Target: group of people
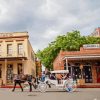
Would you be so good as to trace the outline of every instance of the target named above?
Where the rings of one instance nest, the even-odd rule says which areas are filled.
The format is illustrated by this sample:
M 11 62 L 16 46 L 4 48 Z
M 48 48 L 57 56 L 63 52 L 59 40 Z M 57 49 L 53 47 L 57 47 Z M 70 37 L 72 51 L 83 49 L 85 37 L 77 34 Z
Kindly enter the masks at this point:
M 28 75 L 18 74 L 20 75 L 16 74 L 15 74 L 13 79 L 14 83 L 14 85 L 12 91 L 14 92 L 17 84 L 18 85 L 19 85 L 21 89 L 22 93 L 23 92 L 23 88 L 22 84 L 26 82 L 28 83 L 29 87 L 29 91 L 32 92 L 32 88 L 33 86 L 35 90 L 36 89 L 39 83 L 38 79 L 39 81 L 39 79 L 32 76 L 33 75 Z M 69 76 L 69 74 L 61 74 L 55 75 L 54 73 L 50 74 L 51 73 L 48 74 L 50 79 L 54 80 L 57 79 L 58 80 L 58 84 L 61 84 L 61 80 L 71 79 Z M 40 79 L 40 81 L 44 82 L 45 81 L 45 77 L 46 77 L 45 73 L 42 73 L 42 75 Z M 47 83 L 50 88 L 51 88 L 50 84 Z
M 53 74 L 50 74 L 49 78 L 50 76 L 50 79 L 55 80 L 56 79 L 60 79 L 58 80 L 64 79 L 64 80 L 68 78 L 68 74 L 62 74 L 64 75 L 60 74 L 56 74 L 55 76 L 55 73 L 51 73 Z
M 28 82 L 30 88 L 29 89 L 30 92 L 32 92 L 32 85 L 36 90 L 36 83 L 35 85 L 36 81 L 36 78 L 34 77 L 31 76 L 33 75 L 16 75 L 18 74 L 14 75 L 14 79 L 13 77 L 14 82 L 14 86 L 12 91 L 14 92 L 17 84 L 19 85 L 23 93 L 23 88 L 22 83 Z

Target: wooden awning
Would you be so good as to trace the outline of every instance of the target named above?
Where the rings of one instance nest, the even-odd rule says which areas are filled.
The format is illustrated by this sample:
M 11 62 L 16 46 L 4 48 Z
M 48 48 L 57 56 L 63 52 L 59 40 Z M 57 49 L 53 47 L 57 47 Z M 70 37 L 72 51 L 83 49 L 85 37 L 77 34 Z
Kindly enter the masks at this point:
M 97 60 L 100 59 L 100 55 L 79 55 L 75 56 L 77 55 L 73 56 L 68 56 L 70 55 L 66 56 L 68 55 L 65 56 L 61 59 L 66 60 L 66 59 L 69 60 L 95 60 L 93 59 Z

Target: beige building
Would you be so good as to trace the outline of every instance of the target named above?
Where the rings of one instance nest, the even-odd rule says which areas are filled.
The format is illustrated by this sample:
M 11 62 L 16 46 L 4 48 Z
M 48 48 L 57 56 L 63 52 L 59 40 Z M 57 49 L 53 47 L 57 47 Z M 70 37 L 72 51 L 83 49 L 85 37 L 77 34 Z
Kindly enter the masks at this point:
M 11 84 L 12 82 L 13 73 L 14 74 L 30 74 L 35 76 L 36 74 L 35 58 L 35 54 L 29 41 L 29 37 L 28 32 L 15 32 L 11 33 L 0 33 L 0 80 L 1 84 Z

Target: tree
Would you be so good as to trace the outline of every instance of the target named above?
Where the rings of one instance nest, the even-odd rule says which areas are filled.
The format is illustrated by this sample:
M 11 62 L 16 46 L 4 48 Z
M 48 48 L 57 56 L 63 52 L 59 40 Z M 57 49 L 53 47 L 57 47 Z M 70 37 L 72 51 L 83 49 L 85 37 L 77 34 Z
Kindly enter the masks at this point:
M 56 57 L 60 51 L 60 50 L 75 51 L 79 50 L 82 45 L 85 44 L 91 44 L 100 43 L 100 38 L 88 36 L 81 36 L 79 31 L 71 31 L 73 32 L 69 32 L 64 35 L 60 36 L 56 36 L 58 37 L 54 40 L 56 41 L 51 42 L 48 46 L 49 47 L 44 48 L 41 52 L 40 49 L 37 53 L 37 55 L 42 62 L 43 65 L 50 70 L 51 69 L 53 68 L 53 62 Z

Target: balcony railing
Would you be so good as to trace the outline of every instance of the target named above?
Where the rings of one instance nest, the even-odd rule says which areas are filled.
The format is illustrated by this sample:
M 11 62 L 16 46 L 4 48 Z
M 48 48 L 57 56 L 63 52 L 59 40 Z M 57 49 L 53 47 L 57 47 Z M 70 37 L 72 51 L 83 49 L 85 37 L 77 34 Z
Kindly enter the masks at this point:
M 4 52 L 0 52 L 0 58 L 2 58 L 7 57 L 5 58 L 10 57 L 26 57 L 25 52 L 18 54 L 18 52 L 16 51 L 11 52 L 10 54 L 8 54 Z

